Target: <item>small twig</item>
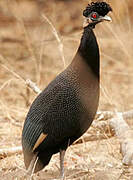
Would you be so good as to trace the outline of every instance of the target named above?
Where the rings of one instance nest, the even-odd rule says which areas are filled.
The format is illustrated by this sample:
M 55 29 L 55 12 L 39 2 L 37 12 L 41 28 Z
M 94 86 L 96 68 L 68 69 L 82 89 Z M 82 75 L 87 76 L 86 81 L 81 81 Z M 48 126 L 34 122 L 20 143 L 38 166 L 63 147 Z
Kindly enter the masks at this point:
M 34 82 L 33 82 L 29 79 L 26 80 L 18 74 L 11 69 L 12 68 L 9 69 L 6 65 L 2 64 L 0 65 L 9 72 L 13 74 L 17 79 L 19 79 L 25 83 L 26 83 L 26 85 L 32 89 L 35 93 L 39 94 L 41 91 Z M 0 58 L 4 58 L 1 56 L 0 54 Z M 11 80 L 6 83 L 8 83 L 12 80 L 11 78 Z M 2 85 L 4 86 L 7 84 Z
M 98 110 L 97 115 L 99 119 L 100 120 L 105 119 L 109 119 L 114 117 L 116 113 L 117 112 L 109 111 L 99 111 Z M 123 118 L 126 119 L 133 119 L 133 110 L 129 110 L 129 111 L 122 112 L 118 112 L 118 113 L 122 113 Z
M 1 65 L 2 67 L 11 73 L 18 79 L 22 80 L 24 82 L 25 81 L 24 78 L 23 78 L 15 72 L 7 67 L 6 65 L 2 64 Z M 1 58 L 1 54 L 0 56 Z
M 22 151 L 22 147 L 20 146 L 16 147 L 14 147 L 2 149 L 0 149 L 0 159 L 3 158 L 7 157 L 8 156 L 14 155 L 16 153 L 21 153 Z
M 31 55 L 32 60 L 35 62 L 35 67 L 36 75 L 38 75 L 38 65 L 37 58 L 36 57 L 33 49 L 31 40 L 26 29 L 23 19 L 17 16 L 16 17 L 17 21 L 18 19 L 19 24 L 21 27 L 19 28 L 23 29 L 23 30 L 25 37 L 26 42 L 28 49 L 28 50 Z
M 26 86 L 27 84 L 29 88 L 30 87 L 34 92 L 38 94 L 42 92 L 41 91 L 34 82 L 33 82 L 29 79 L 28 79 L 24 82 L 26 82 Z
M 46 14 L 42 14 L 42 16 L 48 23 L 51 27 L 52 29 L 52 31 L 59 45 L 59 50 L 61 54 L 61 56 L 63 63 L 65 69 L 66 64 L 65 63 L 65 59 L 63 49 L 63 44 L 54 26 L 50 20 L 44 15 Z
M 133 117 L 133 110 L 128 110 L 130 111 L 124 112 L 122 113 L 123 117 L 127 119 L 132 119 Z
M 130 59 L 131 59 L 131 55 L 130 55 L 128 50 L 127 52 L 127 49 L 125 45 L 122 40 L 121 40 L 117 34 L 110 25 L 106 24 L 106 28 L 107 26 L 109 30 L 117 41 L 121 47 L 121 48 L 124 52 L 126 56 Z
M 2 86 L 1 84 L 0 91 L 10 84 L 12 80 L 13 81 L 17 79 L 13 78 L 11 79 L 10 79 L 4 82 Z
M 110 126 L 114 129 L 116 134 L 119 139 L 121 147 L 120 150 L 123 156 L 123 161 L 122 159 L 123 164 L 128 165 L 129 165 L 133 164 L 133 132 L 125 121 L 123 117 L 123 114 L 121 113 L 116 113 L 116 116 L 110 120 Z

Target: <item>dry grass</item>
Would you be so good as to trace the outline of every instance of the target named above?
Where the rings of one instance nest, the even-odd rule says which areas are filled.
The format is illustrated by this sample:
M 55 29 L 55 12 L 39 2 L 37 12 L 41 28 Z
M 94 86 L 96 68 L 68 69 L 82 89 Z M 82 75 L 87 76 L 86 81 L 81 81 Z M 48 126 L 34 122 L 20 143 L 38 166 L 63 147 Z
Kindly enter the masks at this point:
M 50 81 L 60 72 L 63 70 L 64 66 L 68 65 L 74 55 L 79 44 L 82 33 L 82 11 L 88 1 L 83 0 L 71 1 L 66 2 L 54 0 L 48 1 L 25 1 L 13 0 L 11 4 L 8 0 L 2 0 L 0 3 L 0 38 L 1 42 L 0 47 L 0 147 L 3 148 L 21 145 L 21 135 L 23 123 L 28 109 L 36 94 L 25 85 L 25 81 L 28 77 L 35 82 L 41 89 L 45 88 Z M 114 11 L 112 15 L 113 22 L 109 24 L 105 23 L 97 26 L 95 30 L 98 40 L 101 53 L 101 96 L 99 110 L 125 111 L 133 108 L 133 82 L 132 78 L 133 74 L 133 60 L 132 62 L 133 53 L 132 49 L 133 43 L 132 39 L 133 37 L 132 27 L 133 7 L 132 2 L 123 0 L 121 2 L 113 0 L 107 0 L 112 4 Z M 66 179 L 75 180 L 100 179 L 102 180 L 133 179 L 132 167 L 124 167 L 121 163 L 122 156 L 119 152 L 119 143 L 116 137 L 109 138 L 109 136 L 102 140 L 95 129 L 94 133 L 97 133 L 97 140 L 76 145 L 70 147 L 67 152 L 65 166 L 66 164 Z M 17 154 L 0 160 L 0 179 L 22 179 L 25 169 L 22 155 Z M 34 179 L 50 179 L 57 178 L 59 171 L 58 155 L 55 155 L 48 166 L 44 170 L 33 176 Z M 48 19 L 46 22 L 42 16 L 43 13 Z M 106 136 L 105 132 L 102 133 Z M 58 48 L 60 44 L 60 49 Z

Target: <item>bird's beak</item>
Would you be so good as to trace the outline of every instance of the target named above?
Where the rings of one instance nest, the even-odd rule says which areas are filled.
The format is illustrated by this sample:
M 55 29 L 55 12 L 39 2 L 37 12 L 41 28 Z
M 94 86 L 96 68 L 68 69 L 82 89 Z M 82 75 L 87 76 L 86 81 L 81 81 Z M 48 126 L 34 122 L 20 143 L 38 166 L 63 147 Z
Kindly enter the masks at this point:
M 106 15 L 104 16 L 99 17 L 99 20 L 102 21 L 112 21 L 111 17 Z

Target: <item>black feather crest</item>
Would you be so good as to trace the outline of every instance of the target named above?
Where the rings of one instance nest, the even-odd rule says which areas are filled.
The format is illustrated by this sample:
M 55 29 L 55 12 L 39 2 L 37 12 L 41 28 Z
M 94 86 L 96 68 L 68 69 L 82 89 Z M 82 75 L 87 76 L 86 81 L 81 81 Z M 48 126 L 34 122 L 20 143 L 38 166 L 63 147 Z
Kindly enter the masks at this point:
M 88 5 L 84 11 L 83 12 L 83 16 L 88 17 L 90 13 L 95 12 L 96 12 L 101 16 L 103 16 L 108 15 L 106 14 L 110 11 L 112 11 L 112 9 L 110 5 L 105 2 L 101 2 L 100 1 L 96 2 L 92 2 L 91 4 L 88 4 Z

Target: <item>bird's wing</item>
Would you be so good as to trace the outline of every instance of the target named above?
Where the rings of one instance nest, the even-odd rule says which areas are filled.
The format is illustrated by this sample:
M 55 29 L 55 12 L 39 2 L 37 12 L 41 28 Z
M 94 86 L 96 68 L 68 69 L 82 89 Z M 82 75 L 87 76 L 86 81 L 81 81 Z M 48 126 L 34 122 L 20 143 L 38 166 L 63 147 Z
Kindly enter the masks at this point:
M 53 86 L 52 83 L 39 95 L 33 103 L 27 116 L 27 117 L 23 132 L 23 142 L 25 141 L 28 146 L 32 149 L 34 149 L 42 143 L 43 144 L 43 148 L 47 147 L 51 147 L 60 143 L 66 138 L 73 136 L 79 126 L 80 110 L 80 103 L 76 93 L 74 89 L 70 83 L 66 82 L 65 78 L 63 83 L 57 83 L 57 84 Z

